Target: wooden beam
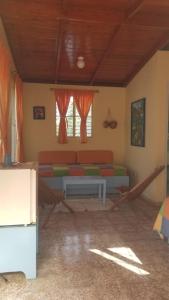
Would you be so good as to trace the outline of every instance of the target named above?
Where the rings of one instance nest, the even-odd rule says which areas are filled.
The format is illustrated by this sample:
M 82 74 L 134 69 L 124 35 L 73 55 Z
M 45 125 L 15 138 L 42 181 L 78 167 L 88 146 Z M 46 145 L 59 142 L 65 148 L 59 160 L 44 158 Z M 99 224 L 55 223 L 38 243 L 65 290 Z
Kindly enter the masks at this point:
M 64 20 L 88 23 L 94 24 L 94 23 L 98 24 L 97 23 L 101 24 L 102 23 L 106 24 L 110 24 L 110 26 L 120 24 L 124 18 L 125 16 L 125 12 L 121 11 L 121 12 L 115 9 L 111 10 L 111 11 L 95 8 L 93 10 L 89 9 L 81 9 L 81 10 L 70 7 L 69 11 L 68 8 L 63 14 L 63 16 Z
M 58 77 L 60 66 L 61 51 L 62 45 L 62 39 L 63 35 L 62 28 L 62 20 L 60 20 L 59 25 L 59 30 L 58 35 L 56 39 L 57 46 L 56 55 L 56 61 L 55 76 L 55 83 L 59 82 L 58 81 Z
M 117 26 L 111 37 L 107 46 L 104 51 L 102 56 L 101 57 L 101 58 L 98 63 L 94 72 L 90 81 L 90 85 L 92 85 L 93 84 L 99 69 L 100 69 L 100 67 L 103 62 L 103 61 L 107 54 L 114 39 L 119 31 L 121 27 L 121 24 Z
M 115 38 L 119 32 L 121 28 L 129 18 L 133 17 L 141 8 L 145 0 L 140 0 L 136 3 L 138 4 L 134 6 L 134 8 L 133 9 L 133 5 L 126 15 L 121 23 L 121 24 L 118 25 L 113 33 L 105 50 L 99 61 L 93 74 L 90 81 L 90 84 L 94 84 L 93 83 L 100 68 L 109 50 L 113 43 Z
M 127 20 L 131 19 L 131 18 L 137 14 L 137 13 L 142 7 L 145 1 L 146 0 L 138 0 L 135 4 L 135 5 L 130 8 L 127 15 Z
M 58 76 L 60 68 L 61 52 L 62 45 L 63 33 L 62 26 L 63 16 L 63 12 L 64 0 L 60 0 L 60 19 L 59 26 L 58 37 L 56 39 L 57 46 L 56 55 L 56 65 L 55 78 L 54 76 L 55 83 L 58 83 Z
M 121 12 L 118 10 L 114 8 L 114 9 L 110 11 L 106 11 L 100 10 L 96 7 L 92 10 L 86 9 L 84 8 L 79 11 L 79 7 L 72 7 L 70 6 L 68 10 L 68 7 L 64 13 L 63 12 L 63 17 L 65 20 L 74 21 L 78 21 L 88 23 L 88 22 L 93 23 L 104 23 L 112 25 L 118 25 L 123 23 L 126 18 L 129 19 L 133 17 L 141 8 L 146 0 L 137 0 L 129 9 L 125 14 L 125 12 Z
M 85 91 L 88 91 L 86 90 L 91 91 L 95 93 L 99 93 L 99 90 L 91 90 L 85 89 Z M 50 88 L 51 91 L 59 89 L 62 89 L 60 88 L 56 88 L 58 87 L 54 88 Z M 75 91 L 79 90 L 80 91 L 84 89 L 80 89 L 70 88 L 72 90 L 77 90 Z M 62 88 L 65 89 L 69 89 L 67 88 Z

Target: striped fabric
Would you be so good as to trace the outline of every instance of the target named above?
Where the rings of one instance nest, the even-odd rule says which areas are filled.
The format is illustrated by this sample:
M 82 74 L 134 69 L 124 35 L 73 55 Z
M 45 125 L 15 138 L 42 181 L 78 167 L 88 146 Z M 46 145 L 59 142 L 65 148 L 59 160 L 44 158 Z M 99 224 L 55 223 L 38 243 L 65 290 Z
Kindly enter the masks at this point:
M 126 167 L 108 164 L 80 164 L 68 165 L 54 164 L 52 165 L 39 165 L 39 175 L 41 176 L 50 177 L 57 176 L 55 177 L 70 176 L 125 176 L 127 175 L 127 171 Z

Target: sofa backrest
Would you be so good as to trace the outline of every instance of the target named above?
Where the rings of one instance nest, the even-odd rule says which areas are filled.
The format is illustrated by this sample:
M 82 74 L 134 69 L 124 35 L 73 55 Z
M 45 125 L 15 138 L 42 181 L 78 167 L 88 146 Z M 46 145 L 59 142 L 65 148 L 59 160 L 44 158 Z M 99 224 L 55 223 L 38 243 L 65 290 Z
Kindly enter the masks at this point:
M 109 150 L 82 150 L 75 152 L 77 151 L 62 151 L 55 150 L 51 151 L 40 151 L 39 153 L 38 160 L 40 164 L 74 164 L 79 163 L 83 164 L 106 163 L 113 163 L 113 152 Z
M 109 150 L 80 150 L 82 151 L 77 151 L 77 163 L 83 163 L 87 164 L 98 163 L 113 163 L 113 152 Z
M 76 163 L 76 155 L 77 157 L 76 151 L 58 151 L 54 150 L 56 151 L 40 151 L 39 154 L 38 160 L 40 164 L 52 164 L 56 163 L 61 164 L 72 164 Z

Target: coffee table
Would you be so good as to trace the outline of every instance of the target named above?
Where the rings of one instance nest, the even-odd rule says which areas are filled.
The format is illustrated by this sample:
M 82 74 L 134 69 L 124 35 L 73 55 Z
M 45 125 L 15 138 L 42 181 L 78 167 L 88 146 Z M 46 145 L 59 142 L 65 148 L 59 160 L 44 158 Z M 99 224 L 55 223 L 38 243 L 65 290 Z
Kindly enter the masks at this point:
M 73 176 L 67 176 L 63 177 L 63 189 L 65 193 L 65 200 L 67 196 L 67 186 L 70 185 L 86 185 L 86 186 L 90 185 L 94 185 L 98 186 L 98 193 L 99 199 L 102 199 L 104 205 L 105 205 L 106 197 L 106 181 L 104 178 L 100 178 L 91 176 L 83 176 L 79 177 Z

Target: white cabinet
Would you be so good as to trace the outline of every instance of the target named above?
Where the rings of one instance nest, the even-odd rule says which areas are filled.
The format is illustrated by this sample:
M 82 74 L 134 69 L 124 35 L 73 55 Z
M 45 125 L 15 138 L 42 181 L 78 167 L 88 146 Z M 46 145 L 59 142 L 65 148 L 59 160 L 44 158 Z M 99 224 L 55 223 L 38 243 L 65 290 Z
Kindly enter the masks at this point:
M 0 273 L 23 271 L 26 275 L 27 278 L 36 278 L 36 260 L 37 238 L 37 186 L 37 167 L 35 163 L 23 163 L 25 164 L 20 164 L 14 167 L 12 166 L 8 168 L 0 168 L 0 246 Z M 13 245 L 11 249 L 11 244 Z

